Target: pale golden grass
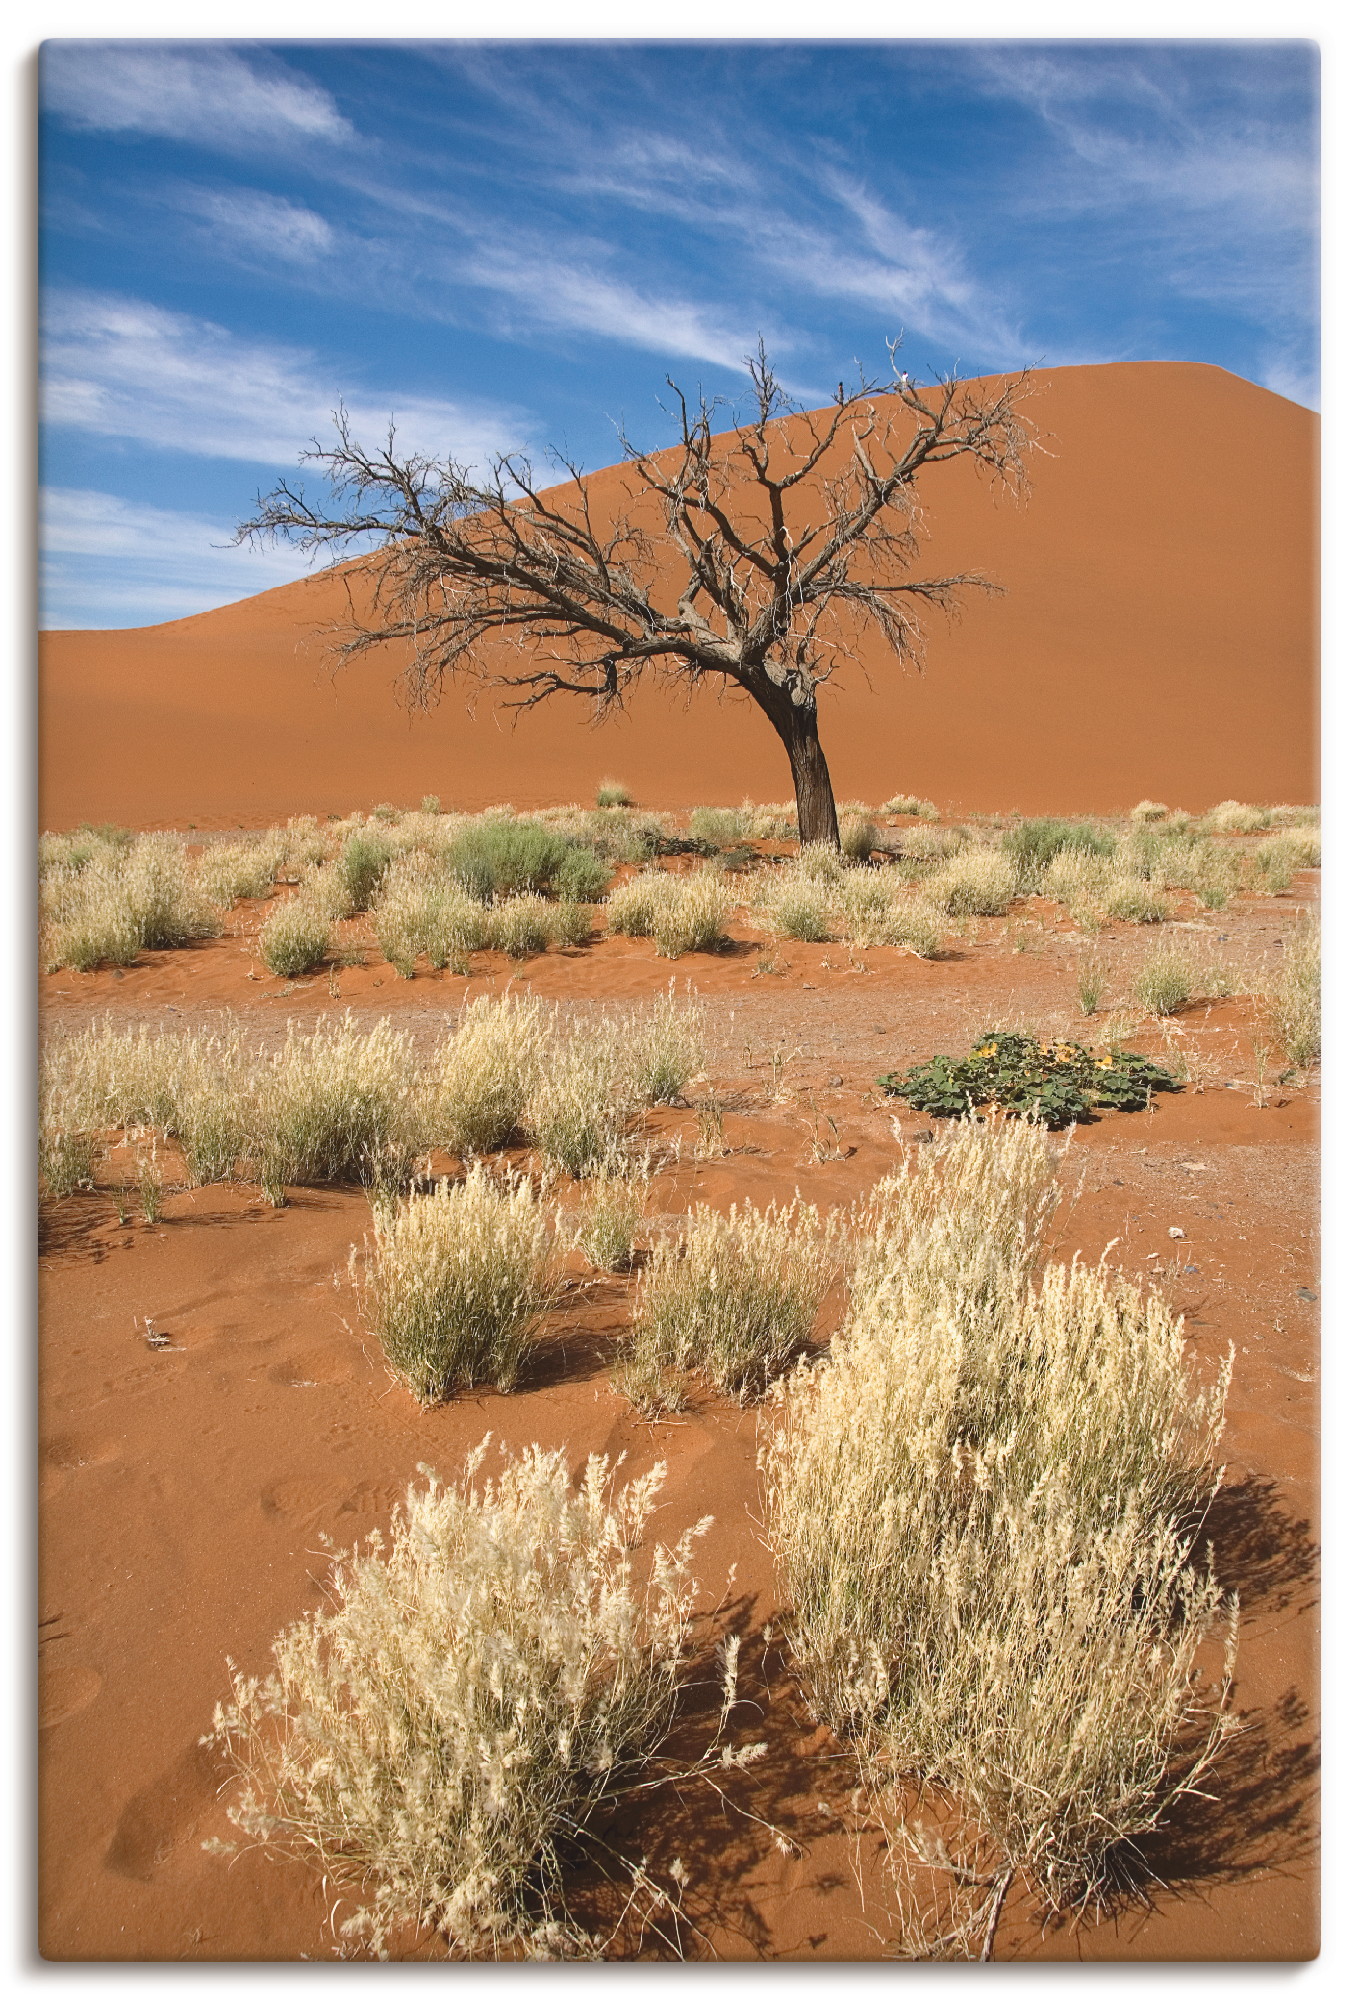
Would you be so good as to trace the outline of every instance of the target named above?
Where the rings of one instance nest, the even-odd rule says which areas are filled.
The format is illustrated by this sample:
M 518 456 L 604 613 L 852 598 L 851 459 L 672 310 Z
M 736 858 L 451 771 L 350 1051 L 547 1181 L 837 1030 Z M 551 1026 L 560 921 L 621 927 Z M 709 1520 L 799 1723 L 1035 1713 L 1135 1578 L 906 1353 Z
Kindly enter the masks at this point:
M 248 1049 L 237 1026 L 221 1031 L 120 1029 L 110 1020 L 52 1042 L 45 1053 L 41 1089 L 43 1128 L 51 1132 L 97 1132 L 145 1127 L 182 1145 L 191 1182 L 200 1183 L 237 1175 L 257 1181 L 272 1201 L 282 1202 L 287 1186 L 354 1180 L 385 1186 L 400 1185 L 422 1147 L 420 1083 L 408 1038 L 384 1020 L 365 1034 L 348 1015 L 305 1032 L 290 1022 L 283 1048 L 272 1052 Z
M 805 942 L 827 941 L 838 935 L 838 881 L 830 882 L 806 876 L 792 870 L 770 870 L 766 884 L 762 885 L 752 911 L 753 920 L 776 937 Z
M 180 840 L 172 835 L 146 834 L 123 846 L 99 841 L 81 865 L 49 864 L 39 892 L 43 961 L 49 970 L 66 967 L 87 972 L 102 964 L 131 965 L 144 949 L 179 947 L 195 939 L 219 934 L 220 918 L 193 878 Z
M 1135 871 L 1129 856 L 1123 855 L 1113 862 L 1097 854 L 1068 850 L 1057 852 L 1044 874 L 1042 894 L 1067 905 L 1079 921 L 1083 915 L 1098 923 L 1114 919 L 1139 923 L 1162 922 L 1171 915 L 1172 904 L 1162 889 Z
M 688 952 L 713 950 L 725 940 L 732 911 L 732 896 L 726 880 L 718 871 L 702 869 L 686 876 L 668 878 L 677 885 L 659 901 L 651 930 L 659 955 L 674 959 Z
M 642 872 L 617 886 L 606 899 L 606 924 L 609 931 L 623 936 L 640 937 L 650 936 L 662 901 L 669 893 L 670 878 L 659 870 Z
M 867 862 L 875 850 L 883 845 L 881 831 L 868 813 L 858 811 L 845 814 L 840 823 L 841 849 L 846 861 L 852 864 Z
M 1147 1011 L 1162 1016 L 1174 1014 L 1193 1001 L 1226 999 L 1240 990 L 1240 975 L 1230 966 L 1210 958 L 1199 948 L 1167 940 L 1158 944 L 1142 961 L 1133 974 L 1130 991 L 1134 1002 Z
M 672 988 L 648 1006 L 613 1010 L 598 1020 L 575 1015 L 532 998 L 481 996 L 469 1004 L 444 1057 L 437 1096 L 439 1140 L 456 1152 L 489 1152 L 519 1134 L 537 1145 L 547 1170 L 579 1176 L 619 1161 L 629 1125 L 646 1105 L 674 1101 L 704 1061 L 702 1019 L 695 1007 L 677 1002 Z
M 514 958 L 524 958 L 542 953 L 553 940 L 555 929 L 555 907 L 539 894 L 527 893 L 502 899 L 486 910 L 490 946 Z
M 645 1407 L 673 1405 L 683 1399 L 679 1378 L 693 1370 L 723 1392 L 741 1397 L 763 1394 L 812 1337 L 817 1316 L 839 1269 L 837 1233 L 815 1208 L 798 1201 L 785 1208 L 733 1207 L 726 1215 L 702 1206 L 691 1215 L 682 1241 L 666 1240 L 655 1246 L 638 1295 L 634 1328 L 621 1353 L 617 1379 L 624 1392 Z
M 279 977 L 292 978 L 315 970 L 325 962 L 336 946 L 335 915 L 324 899 L 300 890 L 291 897 L 276 904 L 261 926 L 258 937 L 259 954 L 268 970 Z
M 484 1153 L 503 1146 L 516 1134 L 541 1071 L 546 1044 L 552 1028 L 552 1010 L 536 997 L 507 995 L 499 998 L 483 995 L 469 1001 L 443 1056 L 437 1085 L 435 1123 L 440 1142 L 458 1154 Z
M 1169 817 L 1170 809 L 1166 804 L 1143 798 L 1130 810 L 1129 817 L 1136 825 L 1148 825 L 1163 821 Z
M 1263 982 L 1260 991 L 1269 1022 L 1290 1063 L 1303 1069 L 1319 1061 L 1321 1049 L 1321 954 L 1319 929 L 1314 919 L 1304 917 L 1286 946 L 1277 969 Z
M 938 956 L 947 932 L 937 905 L 918 894 L 903 894 L 895 870 L 846 870 L 836 896 L 836 914 L 840 931 L 857 948 L 884 946 L 910 951 L 923 959 Z
M 711 950 L 725 938 L 734 902 L 725 877 L 718 870 L 705 868 L 683 875 L 647 870 L 617 887 L 606 901 L 606 926 L 613 933 L 631 936 L 654 937 L 659 955 L 674 958 L 690 951 Z
M 524 1108 L 522 1125 L 548 1173 L 576 1177 L 612 1169 L 623 1157 L 625 1136 L 639 1108 L 639 1093 L 629 1085 L 623 1051 L 605 1029 L 587 1020 L 557 1018 L 549 1056 L 541 1064 Z
M 926 879 L 923 892 L 948 915 L 985 916 L 1005 913 L 1019 892 L 1019 874 L 1012 859 L 999 848 L 976 845 L 962 850 Z
M 549 1959 L 596 1955 L 601 1948 L 572 1917 L 564 1896 L 565 1850 L 578 1853 L 613 1800 L 648 1778 L 673 1721 L 696 1593 L 690 1575 L 697 1524 L 642 1565 L 636 1551 L 660 1499 L 663 1464 L 624 1486 L 607 1458 L 591 1457 L 578 1486 L 570 1479 L 565 1452 L 530 1447 L 478 1486 L 484 1444 L 455 1483 L 411 1490 L 393 1515 L 388 1540 L 338 1558 L 331 1573 L 328 1606 L 292 1624 L 274 1643 L 275 1670 L 262 1681 L 233 1671 L 231 1700 L 216 1711 L 212 1738 L 229 1756 L 241 1781 L 231 1816 L 249 1840 L 306 1856 L 329 1888 L 359 1905 L 341 1929 L 383 1957 L 392 1934 L 408 1924 L 437 1929 L 456 1954 Z
M 1270 894 L 1284 894 L 1291 888 L 1295 874 L 1301 869 L 1312 869 L 1321 866 L 1321 847 L 1319 835 L 1313 830 L 1298 827 L 1269 835 L 1256 845 L 1243 871 L 1243 886 Z
M 429 1194 L 415 1194 L 400 1204 L 374 1204 L 371 1242 L 363 1256 L 351 1252 L 351 1276 L 366 1322 L 380 1340 L 388 1362 L 421 1403 L 434 1403 L 460 1390 L 487 1383 L 506 1393 L 514 1386 L 558 1289 L 552 1232 L 528 1178 L 520 1176 L 497 1182 L 478 1161 L 461 1183 L 444 1180 Z
M 1052 1266 L 1036 1285 L 1031 1277 L 1053 1188 L 1046 1145 L 1030 1127 L 977 1127 L 879 1193 L 880 1219 L 855 1271 L 849 1319 L 822 1362 L 798 1366 L 778 1391 L 780 1417 L 763 1450 L 769 1534 L 791 1605 L 789 1636 L 817 1712 L 856 1738 L 865 1773 L 889 1787 L 899 1780 L 952 1800 L 995 1859 L 995 1911 L 1018 1871 L 1053 1908 L 1100 1897 L 1127 1843 L 1159 1823 L 1170 1799 L 1194 1787 L 1230 1725 L 1225 1710 L 1235 1615 L 1209 1573 L 1194 1568 L 1190 1545 L 1213 1491 L 1230 1362 L 1202 1389 L 1189 1378 L 1182 1325 L 1164 1301 L 1099 1268 Z M 1213 1689 L 1197 1678 L 1206 1646 L 1224 1638 L 1227 1660 Z
M 899 872 L 911 881 L 915 881 L 959 853 L 972 840 L 972 830 L 967 827 L 944 828 L 926 824 L 895 831 L 892 837 L 892 851 L 895 855 Z
M 573 1242 L 590 1264 L 601 1272 L 617 1273 L 631 1268 L 645 1214 L 651 1175 L 649 1160 L 628 1162 L 616 1172 L 593 1180 L 583 1187 L 583 1197 L 571 1224 Z
M 240 900 L 265 898 L 272 894 L 276 878 L 285 861 L 286 846 L 282 835 L 272 832 L 250 840 L 208 844 L 200 854 L 194 870 L 194 878 L 199 889 L 209 902 L 218 909 L 229 909 Z
M 283 1049 L 257 1060 L 251 1075 L 250 1147 L 253 1171 L 268 1199 L 281 1203 L 287 1186 L 356 1181 L 392 1190 L 408 1182 L 415 1159 L 425 1145 L 416 1065 L 410 1037 L 384 1019 L 364 1033 L 348 1013 L 338 1021 L 321 1021 L 310 1033 L 290 1023 Z
M 1234 800 L 1224 800 L 1203 815 L 1200 824 L 1206 832 L 1222 834 L 1247 834 L 1262 831 L 1271 824 L 1271 814 L 1269 808 L 1244 804 Z
M 929 822 L 937 821 L 940 817 L 939 809 L 933 802 L 915 795 L 896 794 L 878 809 L 884 814 L 912 817 Z

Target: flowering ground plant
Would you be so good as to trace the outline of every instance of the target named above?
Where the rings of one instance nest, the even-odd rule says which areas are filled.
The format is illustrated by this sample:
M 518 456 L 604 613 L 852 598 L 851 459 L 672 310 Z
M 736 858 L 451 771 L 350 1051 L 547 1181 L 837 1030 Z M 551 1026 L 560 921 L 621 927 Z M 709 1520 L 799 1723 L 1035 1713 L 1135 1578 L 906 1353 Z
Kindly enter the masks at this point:
M 878 1078 L 879 1088 L 930 1115 L 963 1117 L 987 1108 L 1037 1116 L 1051 1129 L 1087 1120 L 1096 1109 L 1145 1110 L 1154 1091 L 1178 1088 L 1170 1074 L 1146 1058 L 1129 1051 L 1111 1050 L 1099 1055 L 1080 1043 L 1062 1040 L 1042 1041 L 1016 1032 L 992 1031 L 983 1036 L 961 1060 L 938 1054 L 928 1063 Z

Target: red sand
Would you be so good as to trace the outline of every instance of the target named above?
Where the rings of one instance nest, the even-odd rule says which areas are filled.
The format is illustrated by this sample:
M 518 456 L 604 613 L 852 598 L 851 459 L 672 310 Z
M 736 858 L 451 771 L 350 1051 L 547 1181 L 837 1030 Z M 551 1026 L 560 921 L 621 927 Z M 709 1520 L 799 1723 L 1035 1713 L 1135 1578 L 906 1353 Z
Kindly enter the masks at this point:
M 838 795 L 878 801 L 908 790 L 962 810 L 1123 811 L 1143 795 L 1197 811 L 1223 797 L 1298 803 L 1315 798 L 1316 417 L 1217 368 L 1168 362 L 1044 370 L 1030 411 L 1045 437 L 1026 504 L 1000 503 L 966 465 L 944 467 L 921 486 L 930 536 L 921 566 L 928 573 L 978 569 L 1006 587 L 1003 598 L 972 594 L 956 624 L 935 620 L 924 675 L 904 674 L 869 644 L 862 675 L 823 692 L 823 735 Z M 592 729 L 572 707 L 545 707 L 514 726 L 483 694 L 474 720 L 457 691 L 433 715 L 408 717 L 392 692 L 401 661 L 370 658 L 332 682 L 315 629 L 340 613 L 336 581 L 320 578 L 189 619 L 135 631 L 48 633 L 42 642 L 42 824 L 57 829 L 87 819 L 137 825 L 260 825 L 301 811 L 343 813 L 386 799 L 407 806 L 433 791 L 450 807 L 585 801 L 605 774 L 621 779 L 643 804 L 665 807 L 790 795 L 788 769 L 773 733 L 743 698 L 700 694 L 688 708 L 657 689 L 641 694 L 628 717 Z M 618 482 L 611 468 L 592 481 L 606 495 Z
M 760 1412 L 703 1396 L 679 1421 L 648 1427 L 609 1386 L 610 1347 L 629 1317 L 626 1282 L 577 1286 L 520 1391 L 465 1397 L 424 1414 L 389 1380 L 341 1274 L 369 1210 L 356 1190 L 301 1191 L 278 1213 L 244 1189 L 173 1193 L 158 1223 L 119 1225 L 108 1191 L 45 1204 L 42 1267 L 42 1950 L 56 1960 L 330 1958 L 326 1894 L 306 1869 L 247 1852 L 229 1866 L 200 1843 L 233 1836 L 218 1791 L 225 1772 L 198 1742 L 226 1685 L 226 1654 L 258 1673 L 278 1628 L 321 1601 L 324 1533 L 346 1546 L 380 1525 L 422 1461 L 449 1475 L 480 1436 L 567 1445 L 574 1466 L 591 1450 L 628 1451 L 634 1470 L 666 1458 L 671 1527 L 712 1512 L 718 1524 L 700 1548 L 706 1607 L 747 1636 L 742 1736 L 775 1746 L 736 1801 L 786 1827 L 803 1851 L 789 1860 L 705 1792 L 658 1800 L 618 1835 L 627 1850 L 687 1862 L 689 1910 L 722 1958 L 875 1959 L 881 1954 L 853 1881 L 850 1791 L 836 1745 L 812 1728 L 763 1629 L 780 1600 L 758 1527 Z M 1260 1025 L 1248 1001 L 1190 1009 L 1179 1029 L 1207 1085 L 1079 1130 L 1065 1165 L 1053 1249 L 1094 1259 L 1116 1237 L 1115 1263 L 1159 1274 L 1187 1319 L 1192 1353 L 1207 1368 L 1235 1342 L 1225 1490 L 1211 1522 L 1220 1573 L 1243 1597 L 1237 1707 L 1253 1726 L 1152 1858 L 1165 1887 L 1098 1929 L 1043 1931 L 1021 1899 L 1000 1933 L 1001 1958 L 1300 1959 L 1314 1953 L 1316 1375 L 1315 1091 L 1275 1090 L 1258 1109 L 1248 1088 Z M 612 939 L 526 967 L 533 989 L 583 1001 L 660 991 L 675 972 L 692 979 L 708 1011 L 713 1083 L 727 1101 L 723 1157 L 695 1160 L 693 1110 L 654 1113 L 657 1140 L 681 1137 L 685 1153 L 657 1184 L 661 1209 L 802 1194 L 824 1206 L 847 1203 L 896 1162 L 890 1104 L 871 1088 L 876 1073 L 967 1042 L 1000 1013 L 1022 1013 L 1044 1032 L 1082 1032 L 1073 997 L 1078 938 L 1045 909 L 1045 935 L 988 920 L 944 961 L 789 943 L 767 973 L 752 948 L 668 964 L 643 941 Z M 248 910 L 226 938 L 129 969 L 44 979 L 49 1027 L 74 1027 L 109 1010 L 119 1020 L 205 1020 L 231 1004 L 263 1035 L 349 1005 L 363 1021 L 388 1011 L 427 1044 L 466 995 L 506 977 L 394 979 L 375 964 L 291 983 L 254 977 Z M 1298 897 L 1243 901 L 1211 921 L 1224 958 L 1249 966 L 1269 957 L 1298 913 Z M 1104 940 L 1118 989 L 1149 944 L 1147 934 L 1119 925 Z M 834 1117 L 842 1158 L 815 1158 L 828 1142 Z M 771 1103 L 776 1049 L 790 1059 Z M 147 1317 L 171 1345 L 146 1346 Z M 906 1142 L 929 1121 L 905 1113 Z

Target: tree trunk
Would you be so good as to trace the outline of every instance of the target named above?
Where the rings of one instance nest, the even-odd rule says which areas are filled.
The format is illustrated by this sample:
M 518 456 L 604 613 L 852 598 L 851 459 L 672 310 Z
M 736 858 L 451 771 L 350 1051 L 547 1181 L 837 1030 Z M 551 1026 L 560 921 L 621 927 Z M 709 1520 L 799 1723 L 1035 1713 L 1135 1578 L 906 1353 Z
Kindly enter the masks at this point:
M 760 673 L 748 689 L 778 732 L 788 755 L 793 778 L 801 843 L 825 843 L 839 849 L 840 837 L 835 799 L 828 767 L 819 739 L 818 718 L 814 694 L 796 704 L 787 686 L 776 686 Z

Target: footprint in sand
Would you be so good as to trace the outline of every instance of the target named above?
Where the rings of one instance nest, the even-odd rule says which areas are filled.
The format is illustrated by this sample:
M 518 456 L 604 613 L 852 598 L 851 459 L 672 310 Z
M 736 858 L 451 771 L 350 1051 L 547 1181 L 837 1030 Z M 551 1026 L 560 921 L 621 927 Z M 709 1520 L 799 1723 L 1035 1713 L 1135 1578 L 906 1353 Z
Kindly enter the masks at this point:
M 260 1498 L 261 1509 L 267 1516 L 289 1518 L 309 1513 L 317 1509 L 325 1499 L 326 1489 L 322 1480 L 301 1476 L 294 1476 L 279 1481 L 262 1492 Z
M 43 1447 L 42 1458 L 47 1465 L 58 1470 L 73 1470 L 86 1466 L 110 1463 L 119 1457 L 119 1445 L 114 1439 L 98 1435 L 68 1435 L 52 1439 Z
M 268 1370 L 268 1380 L 281 1386 L 302 1388 L 336 1385 L 353 1380 L 353 1365 L 344 1357 L 325 1346 L 299 1352 Z
M 48 1728 L 78 1713 L 90 1705 L 100 1692 L 103 1684 L 102 1676 L 91 1667 L 61 1663 L 48 1665 L 44 1662 L 39 1671 L 38 1703 L 40 1728 Z
M 105 1855 L 105 1865 L 115 1874 L 147 1882 L 175 1848 L 194 1832 L 205 1810 L 212 1804 L 222 1773 L 212 1747 L 199 1743 L 187 1749 L 170 1769 L 126 1802 Z

